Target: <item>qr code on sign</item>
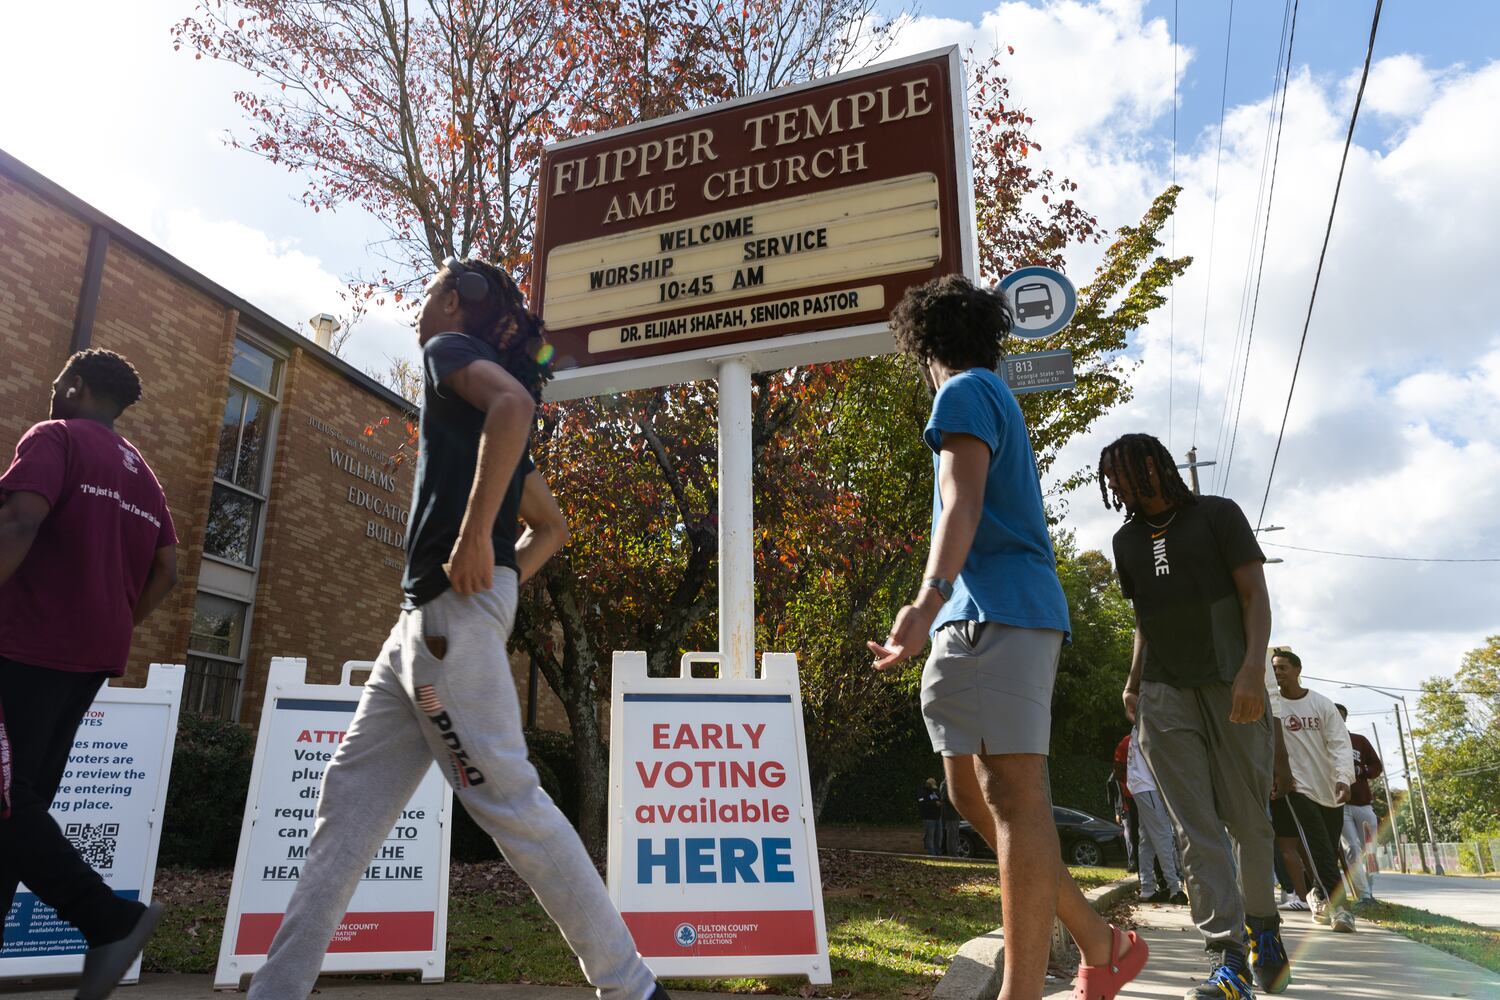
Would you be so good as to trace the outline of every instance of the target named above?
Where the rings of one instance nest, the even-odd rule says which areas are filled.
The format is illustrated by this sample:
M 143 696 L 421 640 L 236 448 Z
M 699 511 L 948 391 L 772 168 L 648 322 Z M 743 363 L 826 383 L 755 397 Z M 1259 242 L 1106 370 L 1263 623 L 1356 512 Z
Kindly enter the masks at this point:
M 85 862 L 95 869 L 113 869 L 119 829 L 119 824 L 113 823 L 92 824 L 86 823 L 68 823 L 65 828 L 65 834 Z

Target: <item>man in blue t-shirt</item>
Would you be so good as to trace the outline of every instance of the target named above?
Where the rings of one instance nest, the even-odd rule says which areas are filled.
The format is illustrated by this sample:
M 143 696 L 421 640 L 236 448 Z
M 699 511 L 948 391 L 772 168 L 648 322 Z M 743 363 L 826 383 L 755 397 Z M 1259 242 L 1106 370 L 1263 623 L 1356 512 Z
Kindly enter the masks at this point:
M 952 274 L 910 289 L 891 315 L 897 346 L 917 363 L 936 395 L 923 439 L 934 453 L 935 488 L 932 537 L 923 586 L 915 599 L 900 610 L 884 644 L 869 642 L 879 671 L 915 655 L 933 638 L 921 685 L 921 708 L 935 749 L 943 755 L 949 793 L 961 813 L 998 854 L 1003 908 L 1007 914 L 1003 1000 L 1042 997 L 1055 912 L 1076 940 L 1085 961 L 1078 974 L 1083 996 L 1107 1000 L 1142 971 L 1147 953 L 1146 942 L 1107 923 L 1088 905 L 1062 862 L 1051 807 L 1047 767 L 1052 692 L 1061 648 L 1069 632 L 1068 613 L 1047 528 L 1035 459 L 1022 412 L 1010 389 L 996 373 L 1013 314 L 1002 292 L 977 289 L 963 276 Z

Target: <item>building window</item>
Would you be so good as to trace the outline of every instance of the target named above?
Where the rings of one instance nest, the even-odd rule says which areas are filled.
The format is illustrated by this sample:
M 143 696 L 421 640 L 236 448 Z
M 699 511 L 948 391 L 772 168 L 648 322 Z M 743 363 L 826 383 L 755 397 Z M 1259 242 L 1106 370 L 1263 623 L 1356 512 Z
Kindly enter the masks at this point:
M 201 591 L 197 597 L 190 633 L 186 683 L 182 706 L 190 711 L 217 718 L 233 719 L 237 713 L 244 656 L 245 625 L 250 605 Z
M 204 556 L 230 565 L 215 566 L 214 592 L 198 592 L 189 641 L 183 708 L 208 716 L 233 720 L 238 717 L 252 603 L 222 595 L 230 592 L 245 597 L 254 593 L 269 485 L 276 418 L 284 360 L 243 334 L 235 341 L 228 388 L 221 417 L 213 469 L 213 484 L 205 531 Z
M 256 565 L 258 528 L 265 501 L 273 420 L 281 372 L 281 360 L 241 338 L 236 341 L 228 394 L 222 415 L 214 474 L 215 478 L 205 538 L 205 550 L 209 555 L 249 567 Z

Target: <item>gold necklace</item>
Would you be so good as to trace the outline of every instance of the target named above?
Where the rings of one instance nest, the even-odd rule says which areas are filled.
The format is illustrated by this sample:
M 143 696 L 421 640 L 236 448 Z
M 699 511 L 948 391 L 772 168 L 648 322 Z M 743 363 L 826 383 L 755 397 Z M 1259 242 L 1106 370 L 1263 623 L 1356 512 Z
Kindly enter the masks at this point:
M 1156 524 L 1147 518 L 1146 519 L 1147 524 L 1153 529 L 1158 530 L 1162 530 L 1168 527 L 1173 521 L 1180 511 L 1174 510 L 1171 516 L 1163 524 Z

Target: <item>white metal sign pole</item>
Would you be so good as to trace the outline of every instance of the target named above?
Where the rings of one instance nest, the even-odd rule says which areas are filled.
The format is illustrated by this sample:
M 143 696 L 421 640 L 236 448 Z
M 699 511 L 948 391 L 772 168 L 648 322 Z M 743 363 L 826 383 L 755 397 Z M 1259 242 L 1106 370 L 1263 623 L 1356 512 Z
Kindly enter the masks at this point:
M 754 611 L 753 504 L 751 373 L 748 358 L 733 358 L 718 365 L 719 467 L 719 592 L 721 669 L 728 678 L 752 678 L 754 674 L 755 624 Z

